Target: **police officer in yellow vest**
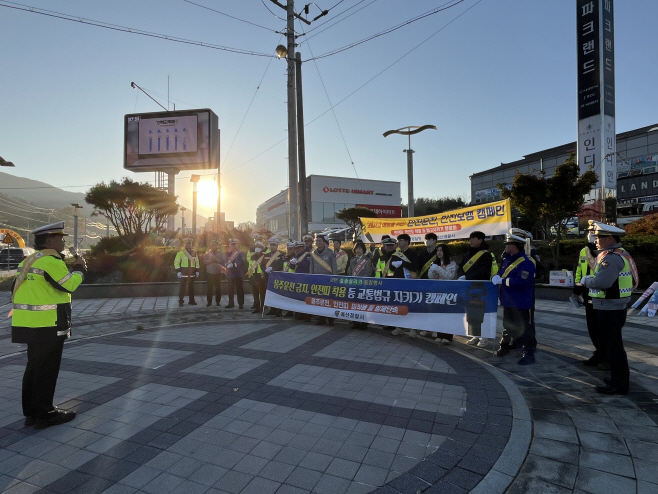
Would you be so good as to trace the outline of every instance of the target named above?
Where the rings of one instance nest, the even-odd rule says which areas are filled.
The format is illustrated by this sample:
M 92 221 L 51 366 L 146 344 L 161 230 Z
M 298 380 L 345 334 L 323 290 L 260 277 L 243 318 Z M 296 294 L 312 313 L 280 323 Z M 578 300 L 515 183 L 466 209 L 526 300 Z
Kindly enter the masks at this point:
M 602 333 L 607 355 L 609 359 L 611 374 L 610 378 L 604 378 L 605 386 L 596 386 L 597 392 L 608 395 L 627 394 L 629 387 L 629 366 L 622 339 L 622 329 L 626 320 L 626 308 L 631 299 L 632 290 L 638 285 L 638 275 L 635 263 L 629 253 L 622 248 L 620 236 L 626 232 L 620 228 L 590 220 L 590 228 L 594 233 L 599 254 L 598 254 L 593 275 L 584 277 L 581 282 L 589 291 L 597 317 L 599 329 Z
M 61 361 L 64 341 L 71 335 L 71 294 L 82 282 L 86 269 L 85 260 L 81 256 L 76 259 L 73 272 L 69 272 L 63 260 L 64 243 L 64 221 L 33 229 L 36 252 L 28 257 L 19 265 L 17 276 L 12 287 L 12 343 L 27 343 L 27 364 L 22 383 L 22 405 L 26 426 L 32 425 L 41 428 L 68 422 L 76 416 L 75 411 L 61 410 L 52 405 Z
M 184 249 L 178 252 L 175 258 L 174 265 L 177 273 L 177 277 L 180 279 L 179 298 L 179 306 L 183 306 L 186 288 L 188 292 L 188 305 L 197 305 L 194 296 L 194 279 L 199 276 L 199 260 L 197 254 L 192 248 L 192 239 L 186 239 L 184 243 Z

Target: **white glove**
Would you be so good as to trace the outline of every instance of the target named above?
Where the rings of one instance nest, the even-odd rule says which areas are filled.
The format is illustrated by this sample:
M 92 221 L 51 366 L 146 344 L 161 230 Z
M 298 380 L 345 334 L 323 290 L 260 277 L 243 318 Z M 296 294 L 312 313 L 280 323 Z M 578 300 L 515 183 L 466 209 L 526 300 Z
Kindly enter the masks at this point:
M 297 264 L 298 260 L 295 258 L 294 258 L 290 260 L 289 263 L 290 264 Z
M 502 284 L 502 280 L 501 276 L 497 275 L 495 275 L 491 280 L 491 282 L 495 285 L 500 285 Z
M 438 265 L 434 264 L 432 264 L 429 269 L 428 272 L 428 278 L 431 279 L 435 279 L 439 278 L 439 269 Z
M 178 272 L 177 275 L 178 278 L 182 278 L 182 273 L 180 272 Z
M 457 280 L 462 281 L 466 280 L 466 279 L 465 275 L 463 275 L 457 278 L 459 279 Z
M 198 279 L 200 273 L 198 271 L 197 273 L 196 271 L 195 275 Z
M 232 268 L 234 267 L 233 263 L 228 263 L 226 267 L 228 268 Z
M 267 272 L 268 274 L 272 272 L 272 267 L 267 267 L 265 270 L 266 274 Z
M 583 277 L 580 282 L 583 286 L 587 286 L 586 285 L 587 280 L 594 278 L 590 275 L 586 275 L 588 276 Z
M 402 264 L 402 261 L 395 261 L 391 263 L 395 268 L 399 268 Z

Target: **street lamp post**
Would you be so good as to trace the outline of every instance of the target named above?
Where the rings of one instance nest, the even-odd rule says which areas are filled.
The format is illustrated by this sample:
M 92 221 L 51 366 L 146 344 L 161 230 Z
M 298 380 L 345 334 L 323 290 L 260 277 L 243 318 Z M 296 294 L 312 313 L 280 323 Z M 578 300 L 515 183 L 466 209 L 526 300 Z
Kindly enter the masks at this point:
M 414 204 L 413 181 L 413 154 L 415 151 L 411 148 L 410 137 L 412 134 L 416 134 L 429 129 L 437 130 L 436 126 L 432 125 L 426 125 L 422 126 L 411 126 L 405 127 L 395 130 L 389 130 L 382 135 L 385 137 L 392 134 L 408 135 L 409 148 L 402 151 L 407 154 L 407 164 L 408 186 L 408 217 L 414 217 Z
M 71 203 L 71 206 L 75 208 L 74 217 L 74 248 L 77 253 L 78 247 L 78 216 L 77 211 L 78 209 L 82 209 L 82 206 L 78 203 Z
M 181 214 L 181 235 L 184 236 L 185 234 L 185 221 L 184 212 L 188 209 L 183 206 L 183 207 L 180 208 Z

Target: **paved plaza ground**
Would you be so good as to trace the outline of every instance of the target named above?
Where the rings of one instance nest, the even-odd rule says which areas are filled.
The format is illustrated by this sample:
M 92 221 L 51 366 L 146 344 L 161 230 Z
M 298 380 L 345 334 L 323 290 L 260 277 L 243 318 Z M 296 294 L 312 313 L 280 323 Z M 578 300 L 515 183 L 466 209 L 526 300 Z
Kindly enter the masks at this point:
M 258 493 L 485 493 L 520 492 L 658 493 L 658 319 L 630 317 L 623 333 L 631 367 L 631 392 L 626 396 L 600 396 L 593 390 L 605 373 L 581 365 L 591 352 L 583 313 L 562 302 L 538 301 L 536 317 L 539 346 L 536 366 L 518 367 L 519 354 L 500 359 L 487 350 L 469 347 L 460 336 L 450 345 L 436 344 L 431 339 L 396 337 L 374 325 L 368 331 L 350 330 L 346 322 L 320 327 L 286 318 L 262 317 L 243 310 L 206 307 L 204 298 L 197 297 L 198 305 L 179 308 L 176 298 L 74 300 L 74 336 L 65 346 L 55 403 L 79 412 L 71 423 L 40 430 L 24 426 L 19 397 L 25 361 L 25 346 L 10 343 L 9 294 L 1 292 L 0 307 L 0 491 L 11 493 Z

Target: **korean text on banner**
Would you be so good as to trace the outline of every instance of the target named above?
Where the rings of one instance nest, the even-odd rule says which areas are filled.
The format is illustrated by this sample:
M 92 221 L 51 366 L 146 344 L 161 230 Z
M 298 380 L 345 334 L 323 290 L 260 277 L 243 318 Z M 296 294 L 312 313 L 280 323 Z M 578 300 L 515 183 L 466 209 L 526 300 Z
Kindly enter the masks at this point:
M 511 207 L 509 199 L 420 217 L 390 219 L 374 218 L 360 218 L 363 225 L 362 233 L 367 241 L 376 243 L 380 242 L 383 235 L 395 237 L 404 233 L 410 236 L 412 242 L 423 242 L 426 233 L 436 233 L 438 240 L 448 240 L 464 238 L 468 238 L 473 231 L 481 231 L 489 236 L 506 234 L 511 227 Z
M 369 278 L 272 272 L 269 277 L 265 301 L 267 306 L 309 314 L 353 321 L 463 335 L 479 336 L 495 339 L 498 289 L 489 281 L 453 281 Z

